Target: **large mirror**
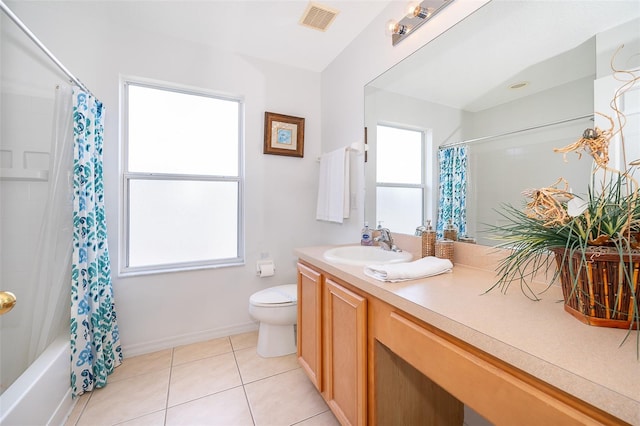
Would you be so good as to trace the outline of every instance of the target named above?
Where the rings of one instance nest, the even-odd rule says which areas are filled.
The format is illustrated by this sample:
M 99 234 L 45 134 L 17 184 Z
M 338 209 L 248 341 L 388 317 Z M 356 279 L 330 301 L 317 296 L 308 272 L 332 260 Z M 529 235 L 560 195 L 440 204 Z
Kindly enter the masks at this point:
M 486 246 L 494 244 L 486 230 L 486 224 L 499 224 L 500 217 L 496 210 L 503 202 L 517 206 L 524 203 L 523 190 L 551 186 L 562 176 L 576 194 L 585 194 L 592 168 L 589 159 L 570 155 L 567 160 L 552 150 L 577 141 L 584 129 L 594 127 L 594 80 L 611 74 L 610 61 L 620 44 L 626 44 L 615 63 L 620 67 L 638 66 L 640 27 L 640 1 L 612 1 L 580 0 L 573 1 L 493 0 L 403 61 L 365 86 L 365 123 L 369 143 L 366 173 L 365 219 L 372 225 L 380 222 L 394 232 L 411 233 L 426 220 L 431 220 L 435 227 L 438 217 L 439 157 L 445 148 L 465 147 L 466 213 L 453 213 L 457 228 Z M 444 226 L 441 214 L 439 226 Z

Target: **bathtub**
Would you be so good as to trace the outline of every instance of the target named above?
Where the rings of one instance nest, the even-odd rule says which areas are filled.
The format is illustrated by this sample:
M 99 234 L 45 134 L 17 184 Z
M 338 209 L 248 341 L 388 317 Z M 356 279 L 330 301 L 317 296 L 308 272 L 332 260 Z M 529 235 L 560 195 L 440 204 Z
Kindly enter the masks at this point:
M 45 350 L 11 386 L 0 396 L 0 425 L 5 426 L 40 425 L 62 425 L 74 404 L 71 396 L 70 377 L 70 344 L 68 336 L 60 336 L 49 345 Z

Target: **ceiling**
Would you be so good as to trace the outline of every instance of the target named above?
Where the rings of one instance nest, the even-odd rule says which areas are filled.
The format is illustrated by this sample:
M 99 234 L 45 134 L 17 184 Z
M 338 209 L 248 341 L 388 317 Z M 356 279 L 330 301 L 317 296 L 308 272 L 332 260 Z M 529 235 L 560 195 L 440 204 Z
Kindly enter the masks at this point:
M 46 8 L 72 4 L 75 12 L 82 11 L 118 26 L 130 26 L 235 53 L 319 72 L 325 69 L 390 2 L 400 0 L 313 0 L 314 4 L 331 8 L 340 12 L 325 32 L 302 26 L 299 22 L 310 1 L 306 0 L 123 0 L 77 0 L 48 2 Z
M 54 9 L 67 12 L 71 6 L 81 16 L 96 17 L 111 30 L 130 27 L 242 55 L 317 72 L 321 72 L 367 27 L 393 2 L 407 3 L 409 0 L 54 0 L 5 0 L 9 5 L 17 3 L 46 11 Z M 501 19 L 500 25 L 487 25 L 491 8 L 485 6 L 477 15 L 483 16 L 475 20 L 467 18 L 465 26 L 473 25 L 460 32 L 455 49 L 444 48 L 436 54 L 430 46 L 428 59 L 422 59 L 421 52 L 412 55 L 374 83 L 377 87 L 453 106 L 462 106 L 477 110 L 487 106 L 476 102 L 486 93 L 486 87 L 477 82 L 491 83 L 491 87 L 502 89 L 506 81 L 515 77 L 525 64 L 550 58 L 566 50 L 567 45 L 577 45 L 584 33 L 607 28 L 611 14 L 625 8 L 637 12 L 639 3 L 633 0 L 611 2 L 607 0 L 584 0 L 553 3 L 554 14 L 545 13 L 546 1 L 524 2 L 508 0 L 493 0 L 511 6 L 509 19 Z M 338 15 L 325 32 L 303 26 L 299 22 L 310 2 L 339 11 Z M 515 29 L 516 36 L 503 36 L 527 14 L 532 23 L 525 28 L 537 30 L 532 32 Z M 574 69 L 582 64 L 555 65 L 554 71 Z M 482 57 L 483 46 L 491 46 L 492 57 Z M 519 48 L 512 49 L 508 45 L 515 37 L 520 41 Z M 455 84 L 441 84 L 453 77 Z M 506 54 L 512 67 L 507 67 L 504 60 Z M 575 4 L 582 5 L 576 17 Z M 569 22 L 578 22 L 578 26 L 570 27 Z M 506 99 L 493 99 L 494 104 Z
M 594 35 L 640 16 L 640 2 L 636 0 L 616 0 L 526 1 L 494 0 L 412 55 L 372 82 L 371 86 L 415 98 L 468 111 L 479 111 L 595 74 L 595 45 L 591 39 Z M 526 80 L 529 85 L 520 91 L 509 90 L 509 85 Z

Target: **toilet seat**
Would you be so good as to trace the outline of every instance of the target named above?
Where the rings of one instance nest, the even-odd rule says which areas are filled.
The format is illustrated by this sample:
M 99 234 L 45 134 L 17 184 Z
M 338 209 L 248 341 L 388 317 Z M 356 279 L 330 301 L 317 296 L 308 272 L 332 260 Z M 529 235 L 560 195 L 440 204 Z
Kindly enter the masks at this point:
M 250 303 L 255 306 L 268 307 L 278 307 L 295 305 L 297 302 L 297 284 L 290 284 L 288 285 L 283 285 L 271 287 L 254 293 L 250 298 Z

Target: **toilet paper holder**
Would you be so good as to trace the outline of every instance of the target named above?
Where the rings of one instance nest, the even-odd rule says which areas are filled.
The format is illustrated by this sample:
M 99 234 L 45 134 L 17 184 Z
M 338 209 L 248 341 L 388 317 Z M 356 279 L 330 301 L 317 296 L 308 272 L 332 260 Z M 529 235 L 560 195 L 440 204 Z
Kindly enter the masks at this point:
M 275 266 L 273 260 L 258 260 L 256 267 L 256 272 L 258 276 L 263 277 L 273 276 L 275 273 Z

